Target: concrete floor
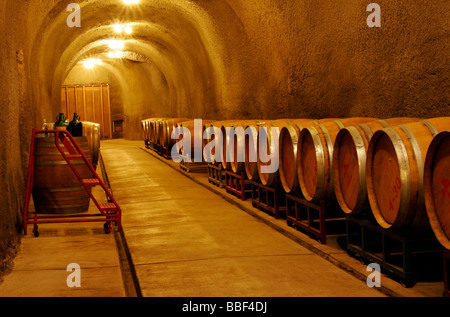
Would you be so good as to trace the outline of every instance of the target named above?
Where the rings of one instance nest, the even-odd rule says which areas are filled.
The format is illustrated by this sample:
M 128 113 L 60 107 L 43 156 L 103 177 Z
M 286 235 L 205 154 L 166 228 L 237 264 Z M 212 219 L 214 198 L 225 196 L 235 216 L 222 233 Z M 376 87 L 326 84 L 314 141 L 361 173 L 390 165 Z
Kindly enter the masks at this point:
M 37 239 L 30 234 L 24 238 L 12 273 L 8 274 L 0 285 L 0 296 L 85 296 L 206 297 L 381 297 L 388 295 L 399 296 L 442 296 L 442 283 L 424 283 L 408 289 L 383 275 L 381 290 L 369 288 L 365 282 L 366 266 L 350 256 L 330 239 L 330 244 L 324 245 L 288 226 L 282 221 L 253 208 L 248 201 L 243 202 L 208 183 L 204 172 L 185 175 L 177 170 L 173 162 L 162 159 L 143 148 L 143 142 L 112 140 L 102 142 L 101 151 L 111 189 L 123 212 L 123 233 L 105 235 L 100 223 L 71 225 L 53 224 L 40 226 L 40 235 Z M 66 284 L 67 273 L 66 268 L 69 263 L 79 263 L 82 271 L 82 288 L 69 288 Z M 127 262 L 122 242 L 126 244 L 131 263 Z

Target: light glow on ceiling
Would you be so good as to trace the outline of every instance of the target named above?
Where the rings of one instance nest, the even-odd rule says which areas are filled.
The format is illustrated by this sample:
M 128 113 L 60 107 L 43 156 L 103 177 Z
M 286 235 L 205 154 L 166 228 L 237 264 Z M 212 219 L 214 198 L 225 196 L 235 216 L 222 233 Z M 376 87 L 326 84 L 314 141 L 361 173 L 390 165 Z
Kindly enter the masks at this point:
M 138 4 L 140 0 L 123 0 L 124 3 L 128 5 L 134 4 Z
M 113 58 L 122 58 L 124 53 L 122 51 L 118 50 L 114 51 L 108 53 L 108 57 Z
M 116 50 L 120 50 L 124 48 L 124 42 L 119 40 L 106 40 L 106 42 L 109 46 L 111 49 Z
M 117 25 L 113 25 L 114 30 L 116 33 L 120 33 L 125 32 L 127 34 L 131 34 L 132 32 L 132 27 L 128 24 L 115 24 Z
M 99 59 L 95 59 L 91 58 L 83 61 L 82 62 L 85 68 L 90 69 L 92 69 L 94 66 L 102 64 L 102 61 Z

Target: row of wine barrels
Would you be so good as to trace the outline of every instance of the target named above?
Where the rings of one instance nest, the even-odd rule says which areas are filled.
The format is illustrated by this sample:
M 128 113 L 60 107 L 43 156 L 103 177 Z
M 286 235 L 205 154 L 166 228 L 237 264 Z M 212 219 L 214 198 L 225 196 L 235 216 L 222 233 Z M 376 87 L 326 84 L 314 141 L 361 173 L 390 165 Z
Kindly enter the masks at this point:
M 159 119 L 150 121 L 150 130 L 151 140 L 155 143 L 159 145 L 163 145 L 161 143 L 161 137 L 163 126 L 162 128 L 162 123 L 163 121 L 169 119 L 167 118 L 157 118 Z
M 142 135 L 146 143 L 150 142 L 170 149 L 175 145 L 175 140 L 171 139 L 172 133 L 178 123 L 188 121 L 192 119 L 186 118 L 149 118 L 141 121 L 141 125 Z
M 424 190 L 426 210 L 430 225 L 437 239 L 446 249 L 450 250 L 450 129 L 439 133 L 435 136 L 428 149 L 425 161 L 424 170 Z
M 146 142 L 146 143 L 150 141 L 152 137 L 151 135 L 150 128 L 150 122 L 153 120 L 155 120 L 155 118 L 149 118 L 151 119 L 146 119 L 141 121 L 141 129 L 143 138 Z
M 34 158 L 34 181 L 32 194 L 36 212 L 46 214 L 61 214 L 80 213 L 88 211 L 90 202 L 90 196 L 83 187 L 67 162 L 57 148 L 54 137 L 35 138 Z M 93 178 L 91 171 L 83 161 L 71 161 L 82 178 Z M 91 160 L 90 147 L 86 136 L 74 138 L 77 143 L 87 157 Z M 58 140 L 60 147 L 65 149 L 60 140 Z
M 435 136 L 440 132 L 450 129 L 450 117 L 444 117 L 418 121 L 385 128 L 374 133 L 372 137 L 367 151 L 366 172 L 367 189 L 370 206 L 373 214 L 380 226 L 387 229 L 397 230 L 406 229 L 416 232 L 428 231 L 430 227 L 425 208 L 423 179 L 424 173 L 424 164 L 428 149 Z
M 433 228 L 448 245 L 450 222 L 449 216 L 450 178 L 448 174 L 450 121 L 448 117 L 427 119 L 413 118 L 393 118 L 381 120 L 377 118 L 357 117 L 344 119 L 338 118 L 318 119 L 244 120 L 204 121 L 200 131 L 194 131 L 194 120 L 175 123 L 176 127 L 185 127 L 191 131 L 191 154 L 201 150 L 206 161 L 215 163 L 219 158 L 223 168 L 238 173 L 244 172 L 249 180 L 259 180 L 263 185 L 272 186 L 279 183 L 288 194 L 298 191 L 309 201 L 316 202 L 323 199 L 337 202 L 346 214 L 355 214 L 370 209 L 381 227 L 392 230 L 409 230 L 420 232 Z M 279 169 L 264 171 L 275 159 L 279 159 Z M 215 147 L 205 148 L 212 140 Z M 425 165 L 425 155 L 429 158 Z M 220 132 L 223 138 L 217 138 Z M 260 152 L 267 155 L 260 157 Z M 194 142 L 195 138 L 202 141 Z
M 83 121 L 82 123 L 83 125 L 83 131 L 82 133 L 87 139 L 89 146 L 91 158 L 91 162 L 94 168 L 96 168 L 98 163 L 99 158 L 101 133 L 100 128 L 100 124 L 96 123 Z

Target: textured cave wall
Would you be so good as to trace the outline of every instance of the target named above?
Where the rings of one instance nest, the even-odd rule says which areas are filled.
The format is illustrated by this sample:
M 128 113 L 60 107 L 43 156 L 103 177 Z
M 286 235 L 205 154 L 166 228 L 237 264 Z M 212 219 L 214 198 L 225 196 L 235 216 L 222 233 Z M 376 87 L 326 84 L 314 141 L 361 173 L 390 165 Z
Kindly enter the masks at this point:
M 228 99 L 223 102 L 224 112 L 233 117 L 258 117 L 271 118 L 294 117 L 340 117 L 365 115 L 378 117 L 399 116 L 430 116 L 449 115 L 448 65 L 449 15 L 449 2 L 444 0 L 430 1 L 373 1 L 381 5 L 382 28 L 369 28 L 365 22 L 369 14 L 365 9 L 371 1 L 345 0 L 259 1 L 255 0 L 241 1 L 229 0 L 228 15 L 212 6 L 208 11 L 219 25 L 220 37 L 224 39 L 228 54 L 225 65 L 236 63 L 241 72 L 227 71 L 227 83 L 237 83 L 223 88 Z M 242 23 L 231 26 L 241 30 L 240 36 L 227 38 L 229 16 Z
M 27 128 L 32 125 L 31 107 L 29 105 L 30 100 L 27 90 L 29 86 L 29 80 L 26 68 L 28 64 L 27 55 L 27 37 L 20 37 L 25 28 L 22 22 L 22 4 L 3 1 L 0 5 L 0 105 L 1 112 L 0 119 L 0 251 L 0 282 L 3 273 L 11 269 L 11 263 L 20 242 L 20 234 L 21 214 L 26 184 L 26 171 L 28 163 L 29 141 L 30 137 Z
M 359 116 L 389 117 L 398 116 L 430 117 L 450 115 L 448 80 L 449 0 L 418 1 L 314 0 L 178 0 L 144 1 L 138 10 L 124 10 L 119 0 L 76 0 L 82 7 L 82 27 L 71 29 L 65 25 L 67 5 L 73 0 L 7 0 L 0 3 L 0 101 L 2 112 L 0 116 L 0 192 L 3 198 L 0 202 L 0 258 L 3 262 L 17 243 L 21 207 L 23 203 L 31 127 L 40 127 L 43 118 L 54 118 L 60 109 L 60 87 L 64 82 L 83 80 L 77 83 L 111 80 L 114 86 L 113 110 L 126 118 L 126 139 L 140 138 L 140 120 L 151 117 L 186 117 L 210 119 L 241 119 L 258 118 L 267 119 L 308 117 L 313 118 Z M 103 49 L 99 41 L 108 37 L 107 26 L 117 19 L 119 13 L 125 19 L 140 22 L 134 39 L 127 44 L 134 51 L 149 58 L 150 63 L 110 63 L 101 68 L 105 73 L 91 78 L 82 76 L 75 65 L 84 58 L 100 54 Z M 371 1 L 381 5 L 382 28 L 368 28 L 366 7 Z

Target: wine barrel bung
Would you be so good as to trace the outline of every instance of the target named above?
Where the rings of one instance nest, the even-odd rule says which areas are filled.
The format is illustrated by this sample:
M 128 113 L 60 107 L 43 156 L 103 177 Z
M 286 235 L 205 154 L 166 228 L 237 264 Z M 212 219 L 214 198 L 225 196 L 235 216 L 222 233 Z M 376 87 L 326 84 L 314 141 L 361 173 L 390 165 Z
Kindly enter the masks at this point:
M 301 191 L 306 200 L 316 202 L 321 200 L 334 201 L 335 199 L 333 179 L 332 177 L 333 165 L 332 159 L 333 155 L 334 142 L 339 131 L 347 126 L 374 121 L 377 119 L 362 117 L 353 117 L 355 118 L 342 119 L 329 121 L 305 128 L 301 131 L 298 140 L 297 153 L 297 166 L 298 180 Z
M 436 118 L 385 128 L 376 132 L 371 139 L 367 152 L 366 173 L 367 191 L 370 205 L 373 215 L 380 226 L 386 229 L 397 230 L 406 229 L 412 232 L 425 232 L 431 230 L 425 208 L 423 181 L 425 156 L 434 137 L 440 132 L 450 130 L 450 117 Z
M 425 161 L 424 174 L 424 190 L 426 210 L 430 225 L 437 239 L 446 249 L 450 250 L 450 130 L 442 132 L 435 136 L 428 149 Z
M 33 199 L 36 212 L 46 214 L 61 214 L 80 213 L 88 211 L 90 202 L 90 196 L 86 191 L 75 175 L 67 162 L 57 148 L 53 137 L 35 138 L 34 169 Z M 92 178 L 93 176 L 90 170 L 82 160 L 72 162 L 81 178 Z M 86 156 L 91 159 L 88 142 L 86 137 L 76 137 L 75 140 Z M 59 144 L 64 149 L 62 143 Z
M 390 118 L 346 127 L 340 130 L 336 137 L 333 152 L 333 174 L 334 188 L 337 200 L 342 210 L 347 214 L 357 214 L 369 208 L 369 204 L 367 196 L 366 175 L 366 153 L 370 140 L 375 132 L 384 128 L 421 120 L 417 118 Z

